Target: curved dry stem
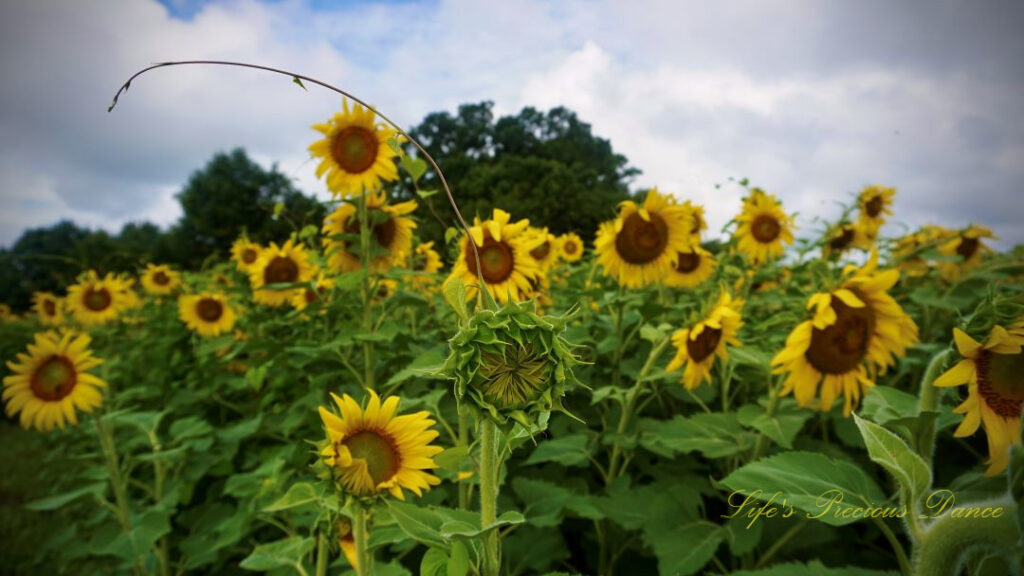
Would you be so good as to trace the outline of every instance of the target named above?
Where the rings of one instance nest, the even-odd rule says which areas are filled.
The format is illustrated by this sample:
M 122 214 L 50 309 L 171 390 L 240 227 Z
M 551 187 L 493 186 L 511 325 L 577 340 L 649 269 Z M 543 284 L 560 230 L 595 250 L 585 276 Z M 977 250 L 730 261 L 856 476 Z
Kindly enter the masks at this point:
M 441 184 L 452 208 L 472 247 L 477 266 L 477 271 L 481 270 L 479 255 L 479 250 L 469 231 L 469 227 L 458 208 L 444 174 L 434 159 L 417 140 L 413 138 L 403 129 L 388 117 L 361 99 L 344 90 L 315 78 L 281 69 L 255 64 L 230 61 L 212 60 L 190 60 L 158 63 L 142 69 L 133 74 L 116 92 L 108 109 L 110 113 L 117 104 L 120 95 L 128 90 L 132 81 L 149 71 L 164 67 L 186 65 L 214 65 L 231 66 L 261 70 L 288 76 L 295 80 L 304 81 L 320 86 L 350 99 L 371 110 L 415 146 L 429 163 L 438 176 Z M 481 274 L 477 274 L 482 285 L 486 287 L 486 282 Z

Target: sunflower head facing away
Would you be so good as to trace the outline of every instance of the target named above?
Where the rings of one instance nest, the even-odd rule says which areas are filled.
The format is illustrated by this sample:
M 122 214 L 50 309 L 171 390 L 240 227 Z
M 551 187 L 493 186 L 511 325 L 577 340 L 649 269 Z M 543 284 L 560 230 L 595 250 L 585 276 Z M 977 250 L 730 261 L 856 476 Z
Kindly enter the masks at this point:
M 713 273 L 717 265 L 715 258 L 707 251 L 703 249 L 697 244 L 690 248 L 679 253 L 677 263 L 668 273 L 663 281 L 666 286 L 682 288 L 692 288 L 703 284 Z
M 944 255 L 957 258 L 957 261 L 944 262 L 940 269 L 942 275 L 946 280 L 954 281 L 958 279 L 967 271 L 978 266 L 986 253 L 992 250 L 981 240 L 985 238 L 996 238 L 988 227 L 977 225 L 972 225 L 967 228 L 956 233 L 939 247 L 939 252 Z
M 310 263 L 304 246 L 289 240 L 279 247 L 275 242 L 261 251 L 260 257 L 249 272 L 250 280 L 253 291 L 253 298 L 255 302 L 277 307 L 289 303 L 294 293 L 292 289 L 272 289 L 267 287 L 277 284 L 292 284 L 310 282 L 314 273 L 314 268 Z
M 582 239 L 575 233 L 570 232 L 562 235 L 558 238 L 559 250 L 562 258 L 568 262 L 576 262 L 582 258 L 584 251 L 584 247 Z
M 389 139 L 396 138 L 396 132 L 386 124 L 376 122 L 375 112 L 357 103 L 350 104 L 346 98 L 342 102 L 343 111 L 336 114 L 325 123 L 313 125 L 313 129 L 325 136 L 308 147 L 310 153 L 320 160 L 315 172 L 318 178 L 326 176 L 327 188 L 339 199 L 377 190 L 383 181 L 395 181 L 399 177 L 394 160 L 396 154 L 387 143 Z
M 694 390 L 705 380 L 710 382 L 712 369 L 716 356 L 724 362 L 728 360 L 727 346 L 741 346 L 737 333 L 743 324 L 740 311 L 744 302 L 739 299 L 732 299 L 728 293 L 723 292 L 711 310 L 704 318 L 690 326 L 677 331 L 672 335 L 672 342 L 676 349 L 676 354 L 666 369 L 673 371 L 685 366 L 681 380 L 687 390 Z
M 149 263 L 141 276 L 141 283 L 145 291 L 150 294 L 158 296 L 167 295 L 171 293 L 181 285 L 180 274 L 169 267 L 165 265 L 156 265 Z
M 76 410 L 90 412 L 102 403 L 102 394 L 98 388 L 106 387 L 106 383 L 88 371 L 102 363 L 100 359 L 93 357 L 89 346 L 91 341 L 90 336 L 72 331 L 55 332 L 36 333 L 33 343 L 29 344 L 26 353 L 18 353 L 17 362 L 6 363 L 12 374 L 4 378 L 2 399 L 7 402 L 6 413 L 10 417 L 20 412 L 20 423 L 23 428 L 34 427 L 39 430 L 51 430 L 55 427 L 64 428 L 67 423 L 78 425 Z
M 479 258 L 479 272 L 492 296 L 500 302 L 529 300 L 533 293 L 533 283 L 543 272 L 531 253 L 541 242 L 540 238 L 527 234 L 529 220 L 511 221 L 511 215 L 503 210 L 495 208 L 491 219 L 481 222 L 477 220 L 470 230 L 470 234 L 461 237 L 459 254 L 444 285 L 460 280 L 466 287 L 466 297 L 471 300 L 477 296 L 479 282 L 477 260 L 477 253 Z M 471 241 L 477 248 L 475 254 Z
M 321 406 L 319 412 L 327 434 L 327 443 L 321 452 L 321 456 L 344 492 L 360 498 L 370 498 L 389 493 L 396 498 L 404 500 L 403 488 L 421 496 L 423 491 L 439 484 L 440 480 L 428 471 L 437 467 L 432 457 L 444 450 L 430 443 L 438 437 L 438 432 L 430 429 L 435 423 L 425 411 L 398 416 L 399 397 L 389 397 L 382 401 L 372 389 L 367 405 L 364 409 L 349 394 L 342 397 L 331 394 L 337 409 L 337 414 Z
M 844 416 L 849 416 L 857 406 L 861 397 L 873 386 L 876 375 L 895 363 L 895 357 L 904 357 L 907 349 L 918 342 L 918 327 L 887 292 L 900 278 L 897 270 L 877 271 L 877 252 L 873 251 L 870 261 L 860 270 L 849 266 L 844 273 L 846 278 L 837 290 L 812 295 L 806 307 L 814 309 L 813 318 L 796 326 L 787 339 L 785 348 L 772 359 L 775 374 L 788 373 L 781 394 L 793 393 L 800 407 L 808 405 L 820 394 L 820 409 L 828 412 L 839 395 L 844 397 Z
M 1004 328 L 998 325 L 993 327 L 987 340 L 981 345 L 960 329 L 954 329 L 954 340 L 963 359 L 933 382 L 933 386 L 942 387 L 968 384 L 968 396 L 953 412 L 965 415 L 955 433 L 956 438 L 974 434 L 981 425 L 987 434 L 990 458 L 986 475 L 999 474 L 1008 467 L 1010 456 L 1009 447 L 1020 442 L 1022 409 L 1024 405 L 1024 331 Z
M 508 302 L 497 310 L 480 309 L 464 323 L 457 334 L 449 341 L 450 352 L 443 369 L 444 374 L 455 381 L 455 393 L 459 403 L 508 430 L 516 421 L 528 429 L 540 414 L 555 410 L 565 412 L 561 402 L 567 386 L 578 383 L 572 369 L 578 362 L 563 334 L 570 316 L 538 315 L 532 302 Z
M 372 270 L 385 273 L 391 266 L 403 263 L 411 252 L 413 231 L 417 225 L 413 219 L 408 217 L 419 205 L 413 200 L 389 205 L 384 191 L 378 191 L 364 196 L 372 231 L 370 235 L 373 252 L 377 253 L 372 262 Z M 328 257 L 328 267 L 339 273 L 358 270 L 362 268 L 362 258 L 350 246 L 359 247 L 359 239 L 348 239 L 360 235 L 361 227 L 358 214 L 358 207 L 353 203 L 345 202 L 326 217 L 322 228 L 324 249 Z M 346 239 L 341 235 L 350 235 Z
M 693 225 L 690 210 L 673 202 L 670 198 L 659 193 L 657 189 L 650 189 L 642 206 L 628 200 L 620 203 L 618 216 L 615 220 L 603 223 L 598 230 L 595 242 L 598 262 L 607 276 L 613 277 L 623 286 L 637 288 L 662 281 L 676 265 L 679 253 L 687 250 L 696 243 L 696 237 L 690 231 Z
M 893 197 L 896 192 L 895 188 L 890 188 L 878 185 L 871 185 L 864 188 L 858 196 L 859 220 L 868 238 L 873 239 L 877 236 L 878 231 L 885 221 L 885 216 L 893 214 L 890 209 Z
M 822 248 L 822 256 L 827 259 L 838 257 L 853 248 L 864 249 L 870 248 L 871 243 L 861 223 L 853 223 L 845 222 L 832 227 L 826 234 Z
M 179 298 L 179 315 L 182 321 L 192 330 L 204 337 L 218 336 L 231 331 L 235 325 L 236 316 L 225 295 L 220 293 L 205 293 L 193 295 L 184 295 Z
M 253 242 L 244 236 L 236 239 L 231 248 L 231 258 L 236 264 L 238 270 L 244 273 L 248 273 L 254 266 L 258 260 L 260 255 L 261 249 L 260 245 Z
M 103 324 L 117 318 L 120 312 L 130 307 L 129 286 L 116 277 L 110 274 L 100 278 L 95 271 L 91 270 L 80 278 L 79 282 L 69 287 L 66 302 L 75 321 L 85 326 L 89 326 Z
M 61 299 L 49 292 L 35 292 L 32 297 L 32 308 L 40 321 L 43 325 L 56 326 L 62 324 L 64 320 L 64 305 Z
M 736 219 L 739 224 L 735 233 L 738 250 L 746 255 L 753 263 L 757 264 L 776 259 L 783 254 L 785 245 L 790 244 L 794 241 L 793 232 L 794 226 L 792 217 L 786 214 L 776 197 L 757 188 L 753 188 L 743 202 L 742 212 Z

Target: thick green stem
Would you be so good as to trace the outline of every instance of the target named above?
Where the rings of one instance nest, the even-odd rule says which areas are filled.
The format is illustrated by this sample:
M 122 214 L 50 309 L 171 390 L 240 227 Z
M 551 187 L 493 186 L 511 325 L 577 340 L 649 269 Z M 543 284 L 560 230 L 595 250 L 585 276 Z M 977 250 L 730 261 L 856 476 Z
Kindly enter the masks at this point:
M 363 302 L 363 309 L 362 330 L 367 334 L 373 331 L 372 300 L 373 302 L 371 269 L 372 265 L 371 251 L 371 238 L 372 230 L 366 196 L 359 197 L 357 209 L 360 227 L 360 246 L 363 275 L 361 294 Z M 371 390 L 374 385 L 374 353 L 373 344 L 369 339 L 363 341 L 364 371 L 364 387 Z
M 119 458 L 117 452 L 115 440 L 112 433 L 103 423 L 101 415 L 97 412 L 93 412 L 93 418 L 100 442 L 112 490 L 114 494 L 118 521 L 129 538 L 133 530 L 132 521 L 127 499 L 126 484 L 121 474 Z M 144 574 L 145 572 L 140 561 L 136 557 L 133 561 L 133 572 L 137 574 Z
M 627 430 L 634 411 L 635 406 L 645 383 L 645 378 L 669 342 L 670 338 L 665 338 L 653 347 L 633 386 L 627 393 L 627 398 L 624 404 L 616 430 L 616 437 L 609 463 L 606 480 L 606 484 L 611 482 L 621 474 L 623 470 L 619 469 L 620 460 L 622 456 L 621 437 Z
M 766 414 L 769 419 L 773 418 L 777 412 L 778 407 L 781 399 L 776 390 L 774 384 L 773 376 L 769 376 L 769 403 L 766 409 Z M 760 433 L 757 439 L 751 461 L 755 461 L 759 459 L 767 448 L 769 440 L 767 436 L 762 433 Z
M 315 573 L 316 576 L 326 576 L 327 574 L 329 543 L 326 533 L 327 531 L 321 526 L 318 531 L 317 544 L 317 549 Z
M 1020 530 L 1015 521 L 1017 506 L 1009 499 L 984 505 L 964 506 L 958 513 L 958 517 L 947 514 L 929 525 L 915 552 L 915 576 L 954 576 L 960 573 L 961 565 L 967 551 L 976 548 L 985 548 L 1003 552 L 1009 562 L 1019 550 Z M 999 517 L 991 517 L 991 512 L 997 509 L 1001 510 Z M 984 518 L 979 517 L 983 510 L 988 510 L 990 517 Z
M 939 376 L 944 367 L 953 354 L 953 350 L 944 350 L 933 357 L 930 362 L 921 381 L 919 397 L 919 413 L 936 411 L 940 397 L 939 390 L 932 384 Z M 921 441 L 919 447 L 922 453 L 920 454 L 930 466 L 934 450 L 935 436 L 934 421 L 931 421 L 922 431 Z
M 480 462 L 480 474 L 479 478 L 480 486 L 481 528 L 485 528 L 493 524 L 497 517 L 497 505 L 499 466 L 499 461 L 497 447 L 497 429 L 495 424 L 484 417 L 480 424 L 481 431 L 480 436 L 481 451 Z M 492 530 L 484 536 L 484 553 L 483 572 L 484 576 L 497 576 L 500 571 L 501 554 L 498 530 Z
M 366 506 L 361 503 L 357 503 L 354 507 L 354 516 L 352 519 L 352 527 L 354 540 L 356 551 L 356 571 L 359 576 L 368 576 L 371 572 L 371 564 L 372 560 L 369 553 L 368 541 L 367 522 L 366 518 L 367 514 Z

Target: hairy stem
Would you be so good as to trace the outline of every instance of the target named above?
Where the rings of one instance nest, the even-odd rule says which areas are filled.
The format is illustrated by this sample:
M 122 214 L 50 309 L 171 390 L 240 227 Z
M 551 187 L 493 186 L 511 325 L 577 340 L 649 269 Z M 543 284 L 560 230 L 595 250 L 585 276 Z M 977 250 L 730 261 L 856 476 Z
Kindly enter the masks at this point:
M 488 419 L 482 418 L 480 425 L 481 429 L 480 440 L 481 445 L 480 474 L 479 478 L 480 486 L 481 528 L 486 528 L 495 522 L 497 517 L 497 505 L 499 466 L 499 461 L 497 449 L 497 429 L 495 424 Z M 484 553 L 483 572 L 484 576 L 497 576 L 500 571 L 501 555 L 499 533 L 496 529 L 487 533 L 484 537 Z
M 948 514 L 930 524 L 915 551 L 915 576 L 957 576 L 966 552 L 978 548 L 988 548 L 1004 554 L 1010 561 L 1019 550 L 1020 530 L 1015 521 L 1017 507 L 1010 499 L 982 505 L 964 506 L 958 518 Z M 991 510 L 1001 509 L 999 516 L 983 518 L 979 516 L 983 510 Z
M 371 572 L 371 564 L 372 560 L 369 553 L 367 525 L 367 510 L 365 505 L 361 503 L 357 503 L 354 507 L 354 516 L 352 519 L 352 528 L 356 551 L 356 571 L 359 576 L 368 576 Z

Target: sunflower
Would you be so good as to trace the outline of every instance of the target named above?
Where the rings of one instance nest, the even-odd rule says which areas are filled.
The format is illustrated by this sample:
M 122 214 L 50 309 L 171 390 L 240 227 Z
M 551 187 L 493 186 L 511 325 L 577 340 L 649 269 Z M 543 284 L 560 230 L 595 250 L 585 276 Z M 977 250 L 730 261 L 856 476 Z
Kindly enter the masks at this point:
M 392 205 L 388 204 L 384 191 L 365 195 L 369 220 L 372 224 L 371 238 L 378 249 L 383 249 L 386 253 L 376 256 L 371 264 L 374 271 L 385 272 L 392 266 L 404 262 L 410 253 L 412 244 L 412 231 L 417 226 L 415 221 L 405 216 L 414 211 L 418 205 L 416 201 L 412 200 Z M 324 236 L 323 242 L 328 258 L 328 267 L 339 273 L 362 269 L 362 260 L 358 254 L 349 250 L 349 240 L 338 238 L 339 235 L 360 235 L 360 225 L 357 206 L 352 203 L 343 203 L 325 219 L 322 229 Z M 358 240 L 351 241 L 358 247 Z
M 689 249 L 695 242 L 695 237 L 689 232 L 692 226 L 690 211 L 660 194 L 656 188 L 649 190 L 642 207 L 631 201 L 621 202 L 617 220 L 602 223 L 596 237 L 597 261 L 602 267 L 606 275 L 615 277 L 619 284 L 633 288 L 639 288 L 661 280 L 676 266 L 679 252 Z
M 155 265 L 150 262 L 141 277 L 141 282 L 143 287 L 147 293 L 155 295 L 168 295 L 181 284 L 180 274 L 172 270 L 167 265 Z
M 992 330 L 984 345 L 980 344 L 961 330 L 953 329 L 954 340 L 963 359 L 932 383 L 936 388 L 968 384 L 968 398 L 953 411 L 965 415 L 954 435 L 958 438 L 973 435 L 981 424 L 987 434 L 990 457 L 987 475 L 999 474 L 1008 467 L 1010 446 L 1020 442 L 1022 409 L 1024 405 L 1024 334 L 1009 331 L 997 325 Z
M 793 392 L 799 406 L 807 406 L 820 393 L 820 410 L 829 411 L 840 393 L 844 398 L 844 416 L 848 416 L 858 404 L 861 396 L 874 386 L 876 375 L 892 365 L 896 356 L 904 357 L 907 349 L 918 341 L 917 326 L 888 293 L 900 278 L 897 270 L 877 271 L 877 251 L 873 251 L 869 260 L 861 270 L 848 266 L 844 272 L 845 279 L 837 290 L 812 295 L 806 307 L 815 309 L 813 318 L 798 325 L 787 338 L 786 347 L 772 359 L 775 374 L 788 373 L 781 395 Z
M 0 302 L 0 322 L 6 322 L 15 320 L 16 316 L 12 312 L 12 310 L 9 305 Z
M 892 215 L 892 211 L 888 208 L 892 205 L 892 199 L 896 191 L 895 188 L 889 188 L 878 185 L 872 185 L 864 188 L 858 196 L 859 216 L 859 221 L 862 225 L 865 233 L 869 239 L 874 239 L 877 235 L 878 231 L 885 221 L 885 215 Z
M 442 261 L 440 255 L 433 248 L 435 242 L 427 242 L 418 244 L 412 256 L 407 263 L 410 269 L 419 273 L 411 277 L 411 282 L 415 287 L 423 289 L 428 289 L 436 284 L 438 279 L 436 274 L 442 267 Z
M 307 306 L 316 304 L 321 305 L 327 301 L 334 287 L 335 283 L 334 279 L 325 276 L 322 272 L 318 272 L 315 280 L 307 287 L 298 289 L 293 296 L 291 302 L 293 306 L 296 310 L 304 310 Z
M 569 262 L 574 262 L 580 260 L 584 251 L 583 240 L 576 234 L 571 232 L 561 235 L 558 240 L 559 250 L 562 258 Z
M 982 238 L 995 238 L 991 230 L 987 227 L 976 225 L 971 225 L 966 229 L 956 233 L 946 242 L 939 246 L 939 251 L 942 255 L 959 257 L 959 261 L 943 263 L 940 270 L 942 277 L 950 281 L 955 281 L 965 272 L 979 265 L 985 253 L 991 252 L 990 248 L 982 242 Z
M 861 222 L 856 223 L 841 223 L 835 226 L 828 231 L 822 247 L 822 254 L 824 258 L 838 257 L 851 248 L 865 249 L 870 247 L 871 241 L 865 231 Z
M 743 324 L 740 310 L 744 304 L 743 300 L 731 298 L 728 293 L 723 292 L 709 314 L 691 326 L 677 331 L 672 335 L 672 342 L 677 350 L 676 355 L 666 368 L 667 371 L 673 371 L 685 366 L 681 380 L 687 390 L 693 390 L 706 380 L 711 381 L 711 371 L 716 355 L 724 362 L 729 358 L 726 346 L 742 346 L 737 336 Z
M 692 203 L 691 201 L 687 200 L 682 203 L 682 206 L 686 208 L 690 213 L 692 225 L 690 229 L 690 233 L 695 236 L 699 237 L 703 231 L 707 229 L 707 222 L 706 222 L 704 209 L 702 205 Z
M 780 257 L 784 251 L 784 244 L 791 244 L 793 240 L 793 219 L 783 211 L 781 204 L 774 195 L 768 194 L 757 188 L 752 188 L 749 196 L 744 199 L 742 213 L 737 218 L 739 225 L 735 233 L 738 249 L 745 254 L 756 264 Z
M 66 423 L 78 424 L 76 409 L 89 413 L 102 403 L 102 393 L 97 389 L 106 387 L 106 382 L 87 372 L 103 361 L 94 357 L 89 349 L 90 336 L 72 331 L 64 331 L 60 334 L 50 331 L 34 335 L 34 342 L 28 345 L 26 354 L 18 353 L 18 362 L 8 362 L 7 366 L 14 373 L 4 378 L 2 399 L 7 402 L 6 413 L 10 417 L 20 412 L 20 425 L 27 429 L 30 425 L 39 430 L 52 430 L 55 426 L 64 429 Z
M 902 236 L 895 241 L 892 256 L 900 270 L 909 276 L 916 277 L 926 275 L 932 266 L 919 252 L 926 247 L 935 245 L 950 236 L 951 232 L 943 227 L 931 225 L 924 225 L 916 232 Z
M 669 272 L 664 279 L 664 284 L 671 287 L 690 288 L 700 285 L 710 277 L 717 265 L 715 258 L 707 251 L 696 245 L 689 249 L 679 252 L 677 263 Z
M 539 242 L 539 244 L 529 252 L 541 269 L 545 273 L 551 269 L 561 256 L 560 254 L 558 238 L 549 232 L 547 228 L 537 228 L 529 227 L 528 234 L 534 237 L 534 241 Z
M 75 321 L 86 326 L 102 324 L 117 318 L 120 312 L 130 307 L 129 286 L 122 280 L 109 274 L 100 279 L 95 271 L 90 270 L 80 279 L 78 283 L 69 287 L 66 302 Z
M 444 285 L 460 278 L 466 286 L 467 299 L 476 298 L 478 287 L 477 258 L 471 245 L 471 241 L 476 245 L 481 269 L 480 273 L 493 297 L 500 302 L 521 301 L 531 298 L 533 291 L 532 283 L 542 271 L 530 252 L 540 245 L 540 239 L 527 233 L 529 221 L 524 219 L 512 224 L 510 214 L 495 207 L 491 219 L 482 222 L 477 218 L 468 237 L 464 234 L 460 242 L 460 252 Z
M 182 321 L 192 330 L 204 337 L 217 336 L 233 330 L 236 318 L 235 313 L 229 304 L 226 296 L 220 293 L 205 292 L 197 295 L 184 295 L 179 298 L 179 315 Z
M 261 249 L 260 245 L 252 242 L 246 237 L 240 237 L 232 244 L 231 251 L 232 258 L 236 263 L 238 271 L 248 273 L 258 260 L 260 255 Z
M 437 467 L 432 457 L 443 451 L 441 447 L 429 444 L 438 436 L 438 432 L 428 429 L 435 423 L 426 411 L 396 417 L 400 401 L 398 397 L 388 397 L 382 402 L 375 392 L 370 390 L 370 398 L 364 410 L 349 394 L 341 398 L 331 393 L 339 412 L 338 416 L 321 405 L 319 412 L 327 433 L 328 444 L 321 452 L 326 464 L 332 469 L 345 492 L 361 497 L 375 496 L 387 490 L 394 497 L 404 501 L 403 488 L 422 496 L 422 491 L 440 483 L 439 479 L 426 471 Z
M 33 307 L 33 311 L 38 315 L 39 319 L 43 324 L 53 326 L 60 325 L 64 319 L 63 305 L 61 299 L 49 292 L 35 292 L 32 297 Z
M 376 190 L 380 187 L 381 181 L 395 181 L 399 177 L 394 160 L 396 154 L 387 143 L 389 139 L 396 138 L 396 131 L 385 124 L 375 122 L 375 112 L 354 102 L 350 110 L 347 99 L 342 100 L 343 111 L 325 123 L 312 125 L 313 129 L 323 134 L 324 138 L 309 146 L 310 153 L 321 160 L 316 169 L 317 179 L 325 175 L 328 188 L 336 197 L 344 198 Z
M 295 244 L 293 240 L 289 240 L 280 246 L 272 242 L 269 247 L 263 249 L 260 256 L 249 272 L 254 301 L 271 306 L 281 306 L 288 303 L 294 294 L 291 290 L 278 290 L 266 289 L 265 286 L 276 284 L 308 283 L 312 278 L 314 270 L 308 259 L 308 254 L 302 244 Z

